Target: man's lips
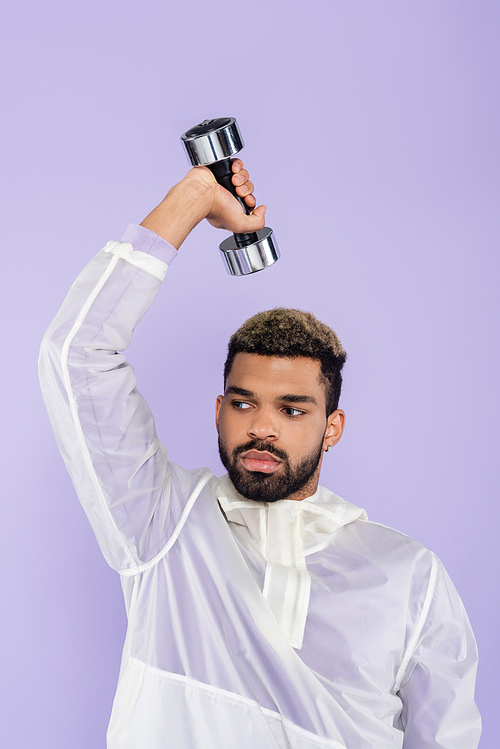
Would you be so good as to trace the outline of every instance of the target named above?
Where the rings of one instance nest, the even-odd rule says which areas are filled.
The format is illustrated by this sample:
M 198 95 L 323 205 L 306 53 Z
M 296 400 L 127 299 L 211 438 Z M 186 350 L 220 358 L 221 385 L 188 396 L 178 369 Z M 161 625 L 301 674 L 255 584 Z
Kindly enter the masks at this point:
M 282 461 L 271 454 L 267 452 L 263 452 L 254 450 L 241 454 L 241 459 L 245 468 L 250 471 L 256 471 L 266 473 L 272 473 L 278 468 Z

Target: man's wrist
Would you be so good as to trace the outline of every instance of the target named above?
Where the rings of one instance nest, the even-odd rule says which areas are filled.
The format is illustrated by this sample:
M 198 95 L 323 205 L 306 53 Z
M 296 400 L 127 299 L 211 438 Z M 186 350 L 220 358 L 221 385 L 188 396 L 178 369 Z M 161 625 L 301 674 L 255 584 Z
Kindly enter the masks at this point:
M 185 239 L 195 226 L 202 221 L 209 212 L 210 208 L 209 187 L 205 188 L 185 179 L 173 187 L 162 202 L 145 218 L 141 225 L 153 231 L 177 249 L 179 248 Z
M 170 265 L 177 255 L 177 250 L 168 242 L 154 232 L 141 225 L 130 223 L 119 241 L 131 244 L 134 251 L 148 254 L 169 265 Z

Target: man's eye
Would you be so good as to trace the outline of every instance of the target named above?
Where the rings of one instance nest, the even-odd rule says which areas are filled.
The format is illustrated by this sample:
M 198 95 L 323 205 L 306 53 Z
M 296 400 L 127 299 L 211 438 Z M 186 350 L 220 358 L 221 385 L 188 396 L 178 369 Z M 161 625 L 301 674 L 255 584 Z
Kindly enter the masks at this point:
M 235 409 L 240 410 L 245 410 L 251 407 L 247 402 L 239 401 L 232 401 L 232 405 Z
M 304 412 L 298 409 L 291 407 L 287 407 L 283 409 L 286 414 L 291 417 L 295 417 L 299 416 L 304 413 Z

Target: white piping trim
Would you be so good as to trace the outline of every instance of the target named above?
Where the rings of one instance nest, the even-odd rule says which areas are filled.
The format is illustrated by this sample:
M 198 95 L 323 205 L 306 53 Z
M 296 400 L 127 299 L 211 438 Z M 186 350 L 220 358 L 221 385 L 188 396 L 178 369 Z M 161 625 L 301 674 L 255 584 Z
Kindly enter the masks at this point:
M 195 502 L 204 486 L 213 476 L 212 472 L 207 472 L 199 481 L 184 508 L 179 521 L 167 543 L 163 548 L 153 559 L 148 562 L 138 565 L 131 569 L 127 569 L 119 571 L 121 576 L 129 577 L 140 573 L 156 565 L 168 552 L 172 547 L 179 535 Z
M 111 241 L 103 248 L 105 252 L 109 252 L 122 258 L 134 266 L 144 271 L 157 278 L 158 280 L 163 281 L 166 273 L 168 269 L 168 265 L 160 259 L 141 251 L 134 251 L 133 246 L 129 243 L 123 243 Z
M 427 591 L 422 610 L 413 634 L 408 645 L 396 677 L 395 683 L 392 692 L 397 693 L 400 688 L 403 677 L 409 662 L 417 646 L 418 638 L 419 638 L 429 612 L 433 597 L 436 585 L 438 569 L 438 564 L 436 556 L 432 553 L 432 564 Z
M 115 524 L 113 517 L 105 500 L 105 496 L 94 468 L 79 417 L 76 401 L 72 388 L 68 362 L 70 345 L 82 325 L 87 314 L 94 301 L 113 271 L 119 260 L 119 255 L 115 254 L 104 272 L 96 284 L 83 306 L 63 344 L 61 354 L 61 363 L 62 377 L 68 397 L 70 409 L 84 461 L 100 500 L 111 523 L 118 535 L 128 556 L 136 563 L 131 552 Z
M 145 663 L 136 658 L 131 657 L 128 662 L 131 666 L 139 671 L 156 677 L 163 681 L 180 684 L 198 690 L 198 691 L 216 695 L 234 703 L 244 705 L 250 707 L 260 707 L 256 701 L 222 688 L 206 683 L 185 675 L 163 670 L 159 668 Z

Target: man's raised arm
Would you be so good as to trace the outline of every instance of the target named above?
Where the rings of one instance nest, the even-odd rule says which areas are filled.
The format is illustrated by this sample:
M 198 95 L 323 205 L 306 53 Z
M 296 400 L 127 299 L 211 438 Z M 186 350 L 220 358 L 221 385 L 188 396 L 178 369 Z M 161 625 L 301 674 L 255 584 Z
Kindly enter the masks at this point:
M 56 317 L 49 327 L 41 345 L 39 368 L 41 387 L 60 450 L 104 555 L 111 566 L 118 570 L 132 569 L 154 557 L 168 540 L 185 501 L 200 478 L 199 472 L 188 472 L 168 465 L 165 450 L 159 442 L 149 407 L 137 389 L 133 370 L 122 354 L 131 342 L 134 328 L 150 306 L 178 249 L 193 227 L 205 217 L 215 226 L 237 232 L 255 231 L 264 225 L 265 207 L 261 206 L 249 217 L 229 192 L 218 185 L 208 168 L 200 167 L 191 170 L 139 227 L 128 228 L 123 242 L 110 242 L 91 261 L 77 278 Z M 253 187 L 240 159 L 233 163 L 233 183 L 250 208 L 254 208 Z

